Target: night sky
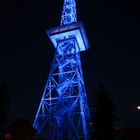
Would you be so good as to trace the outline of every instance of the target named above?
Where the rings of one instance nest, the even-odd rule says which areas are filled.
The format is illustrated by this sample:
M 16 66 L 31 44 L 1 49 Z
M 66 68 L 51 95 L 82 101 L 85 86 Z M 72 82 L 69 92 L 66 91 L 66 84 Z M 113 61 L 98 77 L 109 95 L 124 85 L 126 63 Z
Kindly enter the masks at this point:
M 90 45 L 90 49 L 81 53 L 81 58 L 85 83 L 88 97 L 90 97 L 89 104 L 92 104 L 92 99 L 95 89 L 99 84 L 103 84 L 110 93 L 116 106 L 118 116 L 120 117 L 119 125 L 122 126 L 135 124 L 140 125 L 140 111 L 137 111 L 136 106 L 140 104 L 140 45 L 139 41 L 140 33 L 140 15 L 139 4 L 134 1 L 122 0 L 77 0 L 77 8 L 78 20 L 83 21 L 84 23 Z M 62 5 L 63 1 L 61 0 L 37 0 L 39 1 L 31 0 L 9 0 L 1 2 L 0 7 L 1 11 L 0 20 L 0 63 L 0 84 L 5 83 L 11 96 L 13 105 L 13 119 L 24 117 L 28 118 L 33 121 L 40 102 L 45 85 L 47 80 L 55 50 L 45 32 L 48 29 L 59 25 L 61 16 Z

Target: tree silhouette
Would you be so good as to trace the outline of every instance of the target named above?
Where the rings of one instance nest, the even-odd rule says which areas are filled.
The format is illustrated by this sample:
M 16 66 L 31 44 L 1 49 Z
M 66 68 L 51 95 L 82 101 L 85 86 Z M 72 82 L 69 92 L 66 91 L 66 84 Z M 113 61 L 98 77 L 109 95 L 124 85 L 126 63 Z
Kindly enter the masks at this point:
M 116 120 L 117 122 L 117 117 L 115 113 L 115 107 L 112 102 L 112 100 L 109 94 L 106 90 L 101 84 L 98 89 L 95 90 L 94 97 L 93 109 L 92 116 L 93 132 L 93 139 L 96 140 L 115 140 L 114 126 L 113 125 Z
M 10 118 L 9 119 L 10 105 L 10 100 L 7 90 L 6 86 L 3 84 L 2 86 L 1 84 L 0 91 L 0 139 L 7 128 L 8 123 Z

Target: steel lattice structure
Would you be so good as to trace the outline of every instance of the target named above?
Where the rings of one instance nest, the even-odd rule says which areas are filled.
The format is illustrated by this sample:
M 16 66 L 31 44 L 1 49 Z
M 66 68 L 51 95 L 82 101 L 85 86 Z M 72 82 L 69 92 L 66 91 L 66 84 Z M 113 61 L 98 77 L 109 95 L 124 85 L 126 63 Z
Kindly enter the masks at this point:
M 38 133 L 42 130 L 43 127 L 48 123 L 50 127 L 51 135 L 51 140 L 64 140 L 62 139 L 71 140 L 89 140 L 89 131 L 88 126 L 89 128 L 90 123 L 89 121 L 90 117 L 86 93 L 81 64 L 80 57 L 80 51 L 84 51 L 89 48 L 87 39 L 83 25 L 81 22 L 77 22 L 75 0 L 64 0 L 64 2 L 60 26 L 47 30 L 47 33 L 49 37 L 56 49 L 55 55 L 48 79 L 44 91 L 34 122 L 33 127 L 37 129 Z

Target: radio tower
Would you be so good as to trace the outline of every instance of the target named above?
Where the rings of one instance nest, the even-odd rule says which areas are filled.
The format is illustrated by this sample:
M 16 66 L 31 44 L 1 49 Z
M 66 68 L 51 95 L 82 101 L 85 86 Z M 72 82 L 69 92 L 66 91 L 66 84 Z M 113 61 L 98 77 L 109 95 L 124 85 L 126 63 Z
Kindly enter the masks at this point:
M 89 125 L 91 125 L 90 121 L 90 117 L 88 105 L 83 76 L 81 65 L 80 56 L 80 51 L 84 51 L 89 48 L 89 46 L 85 31 L 82 23 L 77 21 L 76 9 L 76 5 L 75 0 L 64 0 L 63 10 L 62 13 L 60 26 L 47 30 L 47 33 L 52 43 L 56 49 L 55 55 L 48 79 L 44 91 L 37 113 L 34 121 L 33 126 L 39 134 L 45 125 L 49 126 L 51 134 L 50 140 L 89 140 L 90 138 L 89 129 Z

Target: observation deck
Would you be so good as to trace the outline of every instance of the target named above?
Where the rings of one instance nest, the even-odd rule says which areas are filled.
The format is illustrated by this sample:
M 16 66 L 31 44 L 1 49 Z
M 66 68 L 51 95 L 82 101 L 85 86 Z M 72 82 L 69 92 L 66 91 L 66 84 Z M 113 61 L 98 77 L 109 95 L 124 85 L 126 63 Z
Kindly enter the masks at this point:
M 76 52 L 83 51 L 87 50 L 89 47 L 89 45 L 86 33 L 82 22 L 74 22 L 76 23 L 72 23 L 67 25 L 60 26 L 53 28 L 50 29 L 46 31 L 49 37 L 55 48 L 57 48 L 59 43 L 61 42 L 65 42 L 69 40 L 75 40 Z

